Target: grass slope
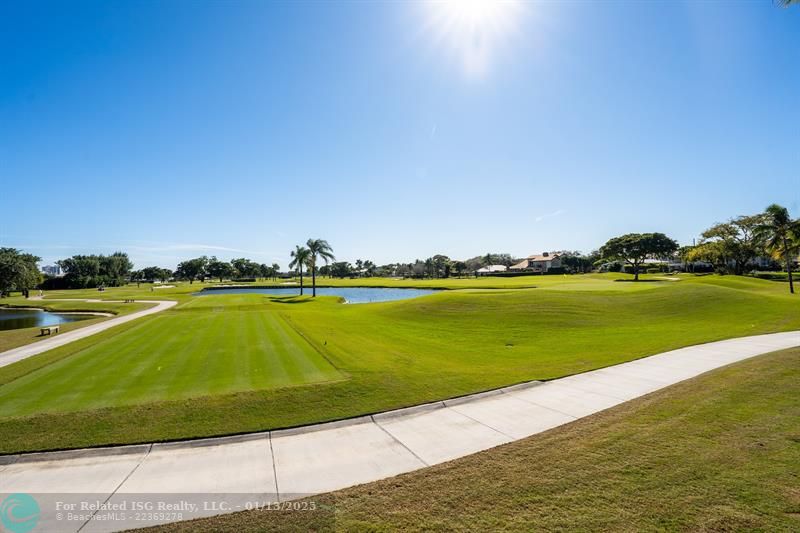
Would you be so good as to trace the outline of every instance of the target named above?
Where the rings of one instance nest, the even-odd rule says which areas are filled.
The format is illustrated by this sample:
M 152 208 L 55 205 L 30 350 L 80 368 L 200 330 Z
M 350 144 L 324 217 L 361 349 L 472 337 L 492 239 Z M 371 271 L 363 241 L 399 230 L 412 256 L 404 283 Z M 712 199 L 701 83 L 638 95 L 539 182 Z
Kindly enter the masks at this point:
M 185 287 L 175 288 L 182 305 L 160 314 L 0 369 L 0 452 L 153 441 L 225 434 L 300 425 L 401 407 L 535 379 L 548 379 L 610 365 L 681 346 L 758 333 L 800 329 L 800 300 L 785 293 L 781 285 L 761 280 L 727 277 L 686 278 L 681 282 L 617 283 L 606 276 L 566 278 L 574 285 L 604 283 L 612 290 L 563 290 L 557 287 L 522 290 L 484 290 L 450 291 L 418 299 L 365 305 L 340 305 L 335 298 L 279 298 L 260 295 L 189 296 Z
M 767 355 L 730 366 L 539 435 L 458 460 L 397 477 L 312 498 L 319 510 L 303 512 L 254 511 L 153 528 L 159 532 L 197 531 L 479 531 L 582 530 L 587 531 L 797 531 L 800 527 L 800 492 L 797 479 L 800 462 L 800 349 Z

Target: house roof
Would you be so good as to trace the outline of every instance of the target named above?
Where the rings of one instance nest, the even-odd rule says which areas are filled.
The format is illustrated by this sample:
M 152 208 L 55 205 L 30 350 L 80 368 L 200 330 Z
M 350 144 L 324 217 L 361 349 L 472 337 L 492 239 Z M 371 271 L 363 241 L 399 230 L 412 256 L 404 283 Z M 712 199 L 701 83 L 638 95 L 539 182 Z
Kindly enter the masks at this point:
M 504 265 L 489 265 L 487 266 L 479 269 L 476 271 L 480 273 L 491 272 L 505 272 L 508 268 Z
M 543 254 L 535 254 L 530 256 L 526 258 L 520 262 L 510 267 L 510 269 L 526 269 L 530 267 L 531 263 L 536 262 L 544 262 L 551 261 L 560 257 L 560 254 L 556 253 L 548 253 L 547 255 Z
M 555 253 L 553 254 L 535 254 L 527 257 L 526 259 L 530 261 L 546 261 L 555 259 L 561 256 Z

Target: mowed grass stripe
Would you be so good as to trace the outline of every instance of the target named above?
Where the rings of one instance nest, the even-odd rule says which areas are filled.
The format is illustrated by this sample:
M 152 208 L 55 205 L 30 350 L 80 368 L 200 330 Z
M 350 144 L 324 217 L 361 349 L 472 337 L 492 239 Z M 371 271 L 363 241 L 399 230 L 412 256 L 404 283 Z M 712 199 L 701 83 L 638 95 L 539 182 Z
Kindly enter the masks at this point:
M 294 345 L 288 334 L 287 325 L 283 323 L 279 324 L 279 317 L 274 314 L 270 316 L 270 327 L 275 336 L 275 342 L 279 349 L 278 355 L 281 363 L 284 370 L 290 378 L 303 374 L 301 367 L 304 366 L 302 359 L 296 357 L 293 349 Z M 314 368 L 310 368 L 312 373 Z
M 320 358 L 312 360 L 305 360 L 301 362 L 306 366 L 303 370 L 307 373 L 313 374 L 318 373 L 322 376 L 324 376 L 329 365 L 334 365 L 329 358 L 330 354 L 326 352 Z M 281 322 L 283 326 L 280 331 L 285 336 L 297 343 L 304 342 L 310 342 L 306 338 L 293 328 L 292 324 L 281 315 L 276 315 L 276 320 Z M 321 347 L 326 343 L 317 339 L 317 343 L 311 345 L 319 352 Z M 340 368 L 336 367 L 339 372 L 341 372 Z
M 245 390 L 250 389 L 253 385 L 249 377 L 253 371 L 252 358 L 252 354 L 257 351 L 261 351 L 260 345 L 261 341 L 255 319 L 256 313 L 238 313 L 239 316 L 235 323 L 236 329 L 236 343 L 234 348 L 236 355 L 237 372 L 233 376 L 235 383 L 235 387 L 239 390 Z M 217 358 L 216 363 L 225 363 L 223 358 Z M 260 382 L 256 381 L 255 387 L 260 386 Z
M 264 359 L 266 366 L 268 375 L 273 379 L 278 379 L 285 382 L 291 380 L 290 372 L 287 367 L 286 354 L 286 347 L 275 326 L 275 317 L 274 313 L 265 314 L 261 317 L 263 332 L 270 345 L 274 350 L 270 357 Z
M 233 312 L 223 320 L 217 320 L 218 325 L 224 326 L 226 336 L 233 345 L 226 347 L 227 356 L 219 356 L 215 353 L 209 352 L 204 353 L 204 364 L 201 370 L 206 384 L 205 393 L 211 395 L 230 390 L 241 390 L 239 375 L 247 371 L 242 364 L 246 346 L 255 340 L 248 335 L 245 313 Z M 213 338 L 219 335 L 218 331 L 211 332 L 208 328 L 205 333 L 209 337 L 204 344 L 209 346 L 213 345 Z
M 93 363 L 89 370 L 93 377 L 90 386 L 81 388 L 83 402 L 89 405 L 96 406 L 102 401 L 113 401 L 121 405 L 133 403 L 135 392 L 146 385 L 150 380 L 149 374 L 145 372 L 149 362 L 149 357 L 163 345 L 163 337 L 159 335 L 149 335 L 140 337 L 127 334 L 110 358 L 105 359 L 94 350 L 79 355 Z M 163 317 L 159 317 L 154 323 L 156 327 L 163 322 Z M 114 383 L 115 387 L 107 389 L 109 383 Z
M 202 355 L 202 346 L 209 327 L 213 324 L 208 318 L 200 318 L 195 326 L 201 333 L 188 338 L 177 338 L 168 331 L 160 337 L 161 343 L 158 351 L 159 355 L 155 357 L 150 353 L 140 355 L 147 356 L 147 366 L 141 375 L 147 378 L 149 386 L 137 387 L 131 387 L 133 393 L 124 398 L 124 403 L 142 402 L 151 397 L 179 398 L 182 391 L 190 381 L 184 381 L 184 388 L 172 388 L 171 384 L 176 380 L 180 380 L 182 371 L 192 369 L 191 361 Z
M 208 395 L 212 389 L 209 380 L 220 379 L 220 375 L 214 376 L 209 367 L 211 361 L 223 357 L 227 357 L 227 350 L 223 351 L 215 340 L 229 332 L 229 325 L 228 321 L 219 320 L 212 316 L 193 316 L 181 315 L 182 327 L 191 328 L 196 334 L 193 345 L 185 353 L 189 359 L 189 364 L 185 365 L 186 372 L 181 382 L 181 388 L 176 390 L 175 398 L 186 397 L 186 391 L 195 389 L 197 395 Z
M 35 412 L 61 412 L 112 405 L 124 405 L 272 388 L 339 379 L 341 375 L 302 338 L 284 335 L 280 330 L 289 327 L 268 311 L 231 311 L 218 313 L 191 313 L 169 312 L 121 334 L 103 341 L 0 387 L 0 417 L 13 417 Z M 263 372 L 251 372 L 254 365 L 263 368 Z M 315 360 L 310 365 L 302 362 L 306 359 Z M 46 394 L 33 393 L 45 390 Z
M 121 350 L 116 344 L 111 348 L 112 339 L 106 339 L 98 344 L 92 352 L 85 350 L 75 353 L 0 387 L 0 413 L 9 412 L 25 412 L 32 409 L 44 411 L 48 410 L 48 397 L 55 394 L 59 399 L 58 406 L 65 410 L 77 409 L 81 406 L 92 406 L 92 398 L 98 394 L 107 393 L 113 394 L 113 389 L 106 387 L 107 382 L 117 382 L 120 365 L 117 360 Z M 154 318 L 149 317 L 144 319 L 142 325 L 127 331 L 136 337 L 138 331 L 153 322 Z M 20 391 L 38 390 L 48 390 L 46 395 L 21 394 Z M 113 397 L 109 395 L 108 400 L 113 402 Z M 145 343 L 151 339 L 142 338 Z
M 263 334 L 258 336 L 258 341 L 257 348 L 247 352 L 247 357 L 249 372 L 244 377 L 247 381 L 250 388 L 256 388 L 264 380 L 268 378 L 268 361 L 275 356 L 271 346 L 265 341 L 268 337 L 266 330 L 266 313 L 254 313 L 251 317 L 255 323 L 254 327 L 264 330 Z
M 175 347 L 176 354 L 173 363 L 174 371 L 172 375 L 166 374 L 160 376 L 166 387 L 165 395 L 171 399 L 177 399 L 181 397 L 186 389 L 191 387 L 192 383 L 198 381 L 203 364 L 202 357 L 207 356 L 209 352 L 201 349 L 203 338 L 207 333 L 209 327 L 213 327 L 216 334 L 224 326 L 215 322 L 211 325 L 206 325 L 194 336 L 188 341 Z M 197 325 L 194 320 L 189 321 L 184 317 L 180 317 L 184 320 L 176 320 L 174 324 L 179 325 L 196 327 Z
M 260 313 L 253 315 L 255 327 L 260 328 L 260 344 L 257 350 L 253 350 L 250 354 L 251 359 L 259 370 L 257 374 L 251 374 L 251 380 L 265 380 L 279 383 L 288 383 L 292 381 L 285 367 L 282 353 L 283 349 L 274 327 L 274 313 Z

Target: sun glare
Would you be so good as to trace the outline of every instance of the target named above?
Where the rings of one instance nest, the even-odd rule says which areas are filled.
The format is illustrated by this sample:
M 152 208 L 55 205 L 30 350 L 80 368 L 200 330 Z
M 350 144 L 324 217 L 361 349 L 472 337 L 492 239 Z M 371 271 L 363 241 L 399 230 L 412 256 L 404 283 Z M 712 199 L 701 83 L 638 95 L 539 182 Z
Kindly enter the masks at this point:
M 519 0 L 429 0 L 426 4 L 427 28 L 437 42 L 445 47 L 458 58 L 466 72 L 471 75 L 480 76 L 486 72 L 492 58 L 504 44 L 508 42 L 517 30 L 518 22 L 522 15 L 523 3 Z

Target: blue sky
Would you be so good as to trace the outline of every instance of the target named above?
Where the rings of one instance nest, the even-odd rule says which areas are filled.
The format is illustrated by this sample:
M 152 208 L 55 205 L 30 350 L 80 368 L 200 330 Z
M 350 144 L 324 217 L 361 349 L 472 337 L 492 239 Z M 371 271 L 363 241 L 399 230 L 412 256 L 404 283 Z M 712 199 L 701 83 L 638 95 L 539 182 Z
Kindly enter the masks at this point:
M 205 254 L 286 264 L 289 249 L 311 237 L 327 238 L 341 260 L 408 261 L 441 253 L 460 259 L 492 251 L 523 255 L 553 249 L 594 249 L 621 232 L 662 231 L 686 244 L 710 224 L 778 202 L 800 216 L 800 8 L 783 9 L 768 2 L 573 2 L 523 3 L 481 12 L 466 23 L 460 11 L 420 2 L 3 2 L 0 6 L 0 174 L 2 196 L 0 244 L 38 253 L 47 262 L 76 253 L 129 252 L 137 266 L 174 266 L 180 259 Z

